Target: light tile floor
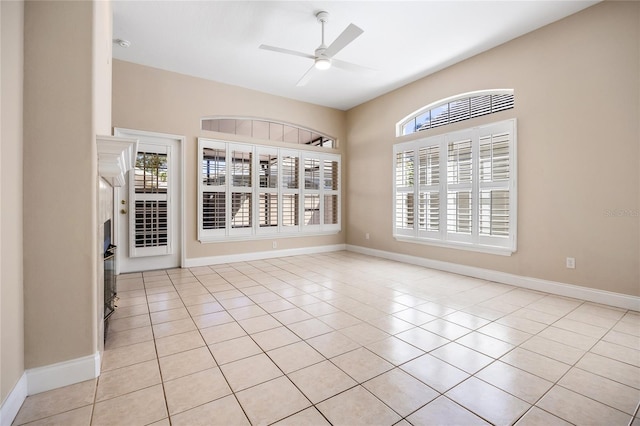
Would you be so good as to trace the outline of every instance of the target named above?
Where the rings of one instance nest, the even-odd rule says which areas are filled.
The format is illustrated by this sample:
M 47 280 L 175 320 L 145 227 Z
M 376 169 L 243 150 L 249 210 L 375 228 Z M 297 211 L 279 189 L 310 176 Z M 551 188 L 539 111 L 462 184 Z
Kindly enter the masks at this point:
M 121 275 L 118 279 L 119 307 L 111 320 L 100 378 L 28 397 L 13 424 L 42 425 L 245 425 L 249 424 L 312 425 L 434 425 L 516 424 L 521 425 L 639 425 L 638 406 L 640 399 L 640 313 L 542 293 L 347 252 Z

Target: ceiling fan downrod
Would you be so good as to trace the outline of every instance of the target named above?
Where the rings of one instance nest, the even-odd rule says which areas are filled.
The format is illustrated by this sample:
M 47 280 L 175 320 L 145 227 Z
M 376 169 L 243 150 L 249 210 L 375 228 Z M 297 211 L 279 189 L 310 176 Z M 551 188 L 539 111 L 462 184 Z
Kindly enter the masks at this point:
M 319 70 L 325 70 L 331 68 L 331 59 L 325 56 L 324 53 L 327 47 L 325 44 L 325 24 L 328 20 L 329 13 L 325 11 L 321 11 L 316 14 L 317 21 L 321 24 L 321 45 L 315 50 L 315 54 L 316 58 L 314 62 L 315 64 L 315 68 Z

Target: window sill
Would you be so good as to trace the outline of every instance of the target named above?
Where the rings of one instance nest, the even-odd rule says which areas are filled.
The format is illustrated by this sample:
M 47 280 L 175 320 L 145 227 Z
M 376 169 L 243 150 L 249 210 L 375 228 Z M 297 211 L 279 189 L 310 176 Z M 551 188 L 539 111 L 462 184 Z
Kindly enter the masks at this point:
M 395 235 L 395 240 L 402 242 L 427 245 L 437 247 L 455 249 L 478 252 L 483 253 L 504 256 L 510 256 L 517 251 L 515 248 L 495 246 L 483 245 L 468 243 L 434 240 L 414 237 Z
M 284 232 L 280 233 L 267 233 L 259 235 L 254 234 L 252 235 L 238 235 L 201 237 L 197 240 L 203 244 L 237 242 L 265 240 L 274 240 L 288 238 L 322 236 L 335 235 L 341 232 L 340 230 L 331 230 L 333 231 L 310 232 L 292 232 L 288 233 Z

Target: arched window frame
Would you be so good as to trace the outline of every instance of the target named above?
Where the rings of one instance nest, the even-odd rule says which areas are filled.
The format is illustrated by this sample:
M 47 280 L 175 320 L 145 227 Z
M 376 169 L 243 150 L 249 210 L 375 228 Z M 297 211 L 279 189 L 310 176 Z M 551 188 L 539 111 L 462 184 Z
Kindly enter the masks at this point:
M 338 143 L 336 138 L 309 128 L 303 127 L 292 123 L 272 120 L 267 118 L 241 116 L 215 115 L 201 118 L 201 130 L 229 134 L 251 137 L 251 138 L 309 146 L 314 146 L 329 149 L 338 149 Z M 219 122 L 214 124 L 215 121 Z
M 515 103 L 512 97 L 510 103 L 493 108 L 493 105 L 490 105 L 488 111 L 484 112 L 481 111 L 474 114 L 471 107 L 471 99 L 487 96 L 514 95 L 514 89 L 488 89 L 463 93 L 433 102 L 409 114 L 400 120 L 396 125 L 396 137 L 404 136 L 422 131 L 418 129 L 417 122 L 413 131 L 405 132 L 405 126 L 413 121 L 415 121 L 426 113 L 458 101 L 469 99 L 470 104 L 468 117 L 459 116 L 451 120 L 450 117 L 450 111 L 447 121 L 427 128 L 433 128 L 452 123 L 461 121 L 513 108 Z

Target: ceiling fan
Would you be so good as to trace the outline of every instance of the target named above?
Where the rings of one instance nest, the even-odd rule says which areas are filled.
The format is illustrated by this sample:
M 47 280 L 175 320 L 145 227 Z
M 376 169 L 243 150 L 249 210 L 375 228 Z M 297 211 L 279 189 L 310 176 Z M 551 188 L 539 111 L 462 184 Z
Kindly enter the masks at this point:
M 328 46 L 325 45 L 324 34 L 324 27 L 328 20 L 329 13 L 325 11 L 320 11 L 315 15 L 322 28 L 321 43 L 319 47 L 315 49 L 314 54 L 309 54 L 288 49 L 263 44 L 258 47 L 261 49 L 268 50 L 277 52 L 306 58 L 314 60 L 314 63 L 297 82 L 296 86 L 304 86 L 310 79 L 317 70 L 326 70 L 333 66 L 350 71 L 369 71 L 370 69 L 365 67 L 336 59 L 333 57 L 363 33 L 362 29 L 352 23 Z

